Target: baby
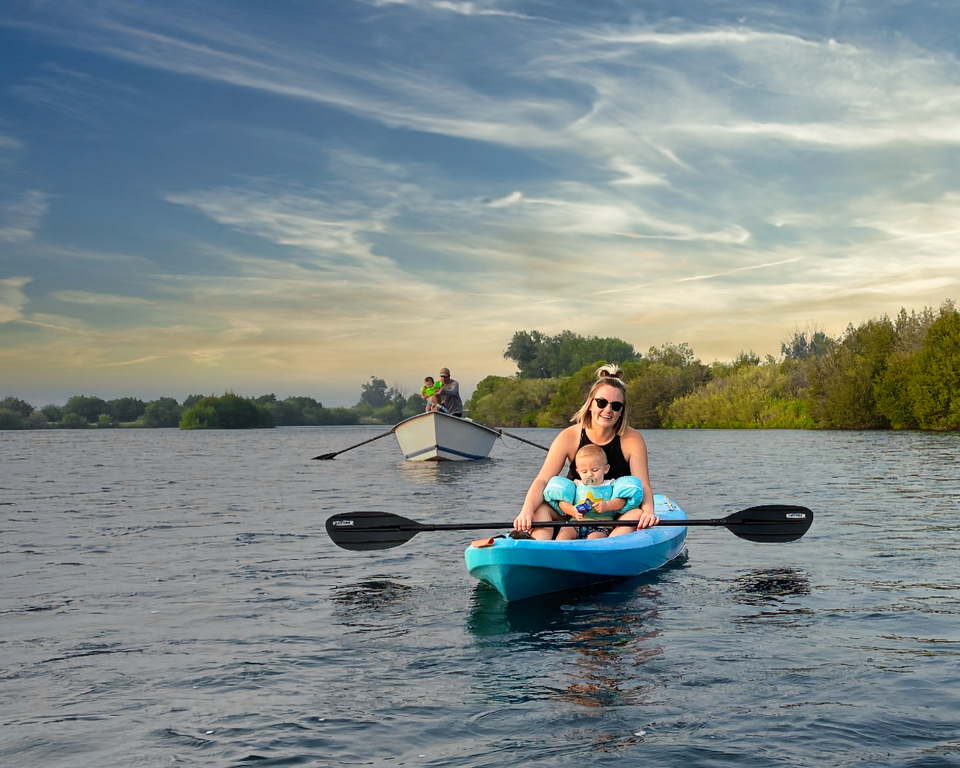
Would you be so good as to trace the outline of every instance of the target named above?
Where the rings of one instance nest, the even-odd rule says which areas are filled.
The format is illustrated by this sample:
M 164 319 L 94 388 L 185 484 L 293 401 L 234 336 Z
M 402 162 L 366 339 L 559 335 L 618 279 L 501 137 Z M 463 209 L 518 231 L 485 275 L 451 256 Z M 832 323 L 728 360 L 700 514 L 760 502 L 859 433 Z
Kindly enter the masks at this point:
M 437 404 L 433 399 L 436 394 L 442 389 L 442 384 L 436 385 L 434 377 L 428 376 L 424 380 L 424 385 L 421 389 L 421 397 L 426 401 L 425 411 L 438 410 L 433 406 Z
M 642 485 L 637 478 L 630 476 L 609 480 L 604 479 L 609 467 L 604 449 L 589 443 L 578 450 L 574 462 L 580 480 L 572 481 L 562 477 L 551 478 L 544 491 L 544 499 L 559 512 L 568 517 L 585 521 L 587 525 L 561 528 L 556 536 L 556 540 L 605 538 L 610 531 L 607 527 L 589 525 L 590 520 L 614 520 L 624 511 L 637 507 L 642 502 L 643 492 Z

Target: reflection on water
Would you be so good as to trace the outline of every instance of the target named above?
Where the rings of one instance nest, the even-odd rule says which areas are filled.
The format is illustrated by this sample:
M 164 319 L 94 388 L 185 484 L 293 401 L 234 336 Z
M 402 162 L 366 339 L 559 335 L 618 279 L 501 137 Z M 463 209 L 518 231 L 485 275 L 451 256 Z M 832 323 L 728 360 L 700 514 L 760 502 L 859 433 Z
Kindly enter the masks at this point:
M 662 648 L 653 641 L 661 634 L 650 625 L 658 618 L 655 599 L 660 594 L 650 586 L 639 594 L 648 604 L 646 610 L 605 612 L 571 633 L 563 644 L 577 653 L 575 666 L 567 668 L 567 687 L 560 692 L 560 698 L 585 707 L 612 707 L 638 703 L 641 698 L 650 693 L 651 687 L 637 668 L 662 654 Z
M 403 480 L 412 483 L 450 485 L 465 482 L 483 481 L 490 475 L 496 471 L 497 466 L 500 462 L 494 459 L 487 458 L 482 460 L 472 461 L 402 461 L 397 464 L 397 472 Z
M 736 588 L 734 599 L 741 604 L 756 606 L 782 602 L 785 598 L 809 595 L 811 590 L 809 577 L 803 571 L 793 568 L 781 568 L 779 569 L 760 569 L 750 571 L 736 579 Z
M 338 606 L 341 614 L 360 613 L 375 613 L 392 609 L 398 604 L 404 603 L 411 593 L 412 587 L 403 583 L 394 577 L 382 576 L 374 576 L 352 585 L 338 585 L 331 588 L 331 601 Z
M 520 650 L 566 655 L 566 660 L 560 666 L 562 682 L 544 693 L 546 698 L 558 699 L 589 708 L 608 708 L 638 703 L 657 686 L 637 669 L 663 653 L 656 640 L 661 632 L 653 626 L 658 617 L 657 603 L 660 597 L 656 575 L 626 581 L 511 603 L 505 602 L 493 588 L 483 584 L 475 585 L 466 627 L 477 640 L 491 648 L 504 647 Z
M 376 633 L 381 636 L 402 637 L 415 630 L 404 621 L 410 610 L 410 604 L 415 588 L 393 577 L 375 575 L 357 583 L 331 587 L 331 602 L 334 606 L 333 614 L 336 624 L 353 633 L 364 634 Z
M 558 625 L 565 623 L 564 606 L 570 599 L 570 595 L 547 595 L 540 599 L 509 603 L 504 600 L 494 588 L 484 583 L 476 583 L 470 601 L 470 609 L 466 624 L 468 632 L 478 639 L 497 638 L 513 633 L 518 633 L 529 636 L 529 639 L 535 641 L 537 637 Z

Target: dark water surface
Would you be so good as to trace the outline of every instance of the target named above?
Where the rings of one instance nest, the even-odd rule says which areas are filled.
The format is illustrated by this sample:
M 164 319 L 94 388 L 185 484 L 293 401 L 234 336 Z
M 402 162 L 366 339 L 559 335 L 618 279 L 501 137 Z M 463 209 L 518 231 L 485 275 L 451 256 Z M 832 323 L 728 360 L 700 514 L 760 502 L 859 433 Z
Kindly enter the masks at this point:
M 328 514 L 378 508 L 426 522 L 511 520 L 544 454 L 507 438 L 484 463 L 404 464 L 392 435 L 326 463 L 309 458 L 375 436 L 379 428 L 323 428 L 238 432 L 185 432 L 166 430 L 0 432 L 0 766 L 598 766 L 960 766 L 960 434 L 663 431 L 647 433 L 654 490 L 668 494 L 692 517 L 719 517 L 753 504 L 782 502 L 809 505 L 818 517 L 801 542 L 764 546 L 743 541 L 721 528 L 690 529 L 687 555 L 659 573 L 607 588 L 509 605 L 467 576 L 461 554 L 472 532 L 424 532 L 400 549 L 355 554 L 334 548 L 322 530 Z M 516 430 L 528 439 L 548 444 L 553 430 Z

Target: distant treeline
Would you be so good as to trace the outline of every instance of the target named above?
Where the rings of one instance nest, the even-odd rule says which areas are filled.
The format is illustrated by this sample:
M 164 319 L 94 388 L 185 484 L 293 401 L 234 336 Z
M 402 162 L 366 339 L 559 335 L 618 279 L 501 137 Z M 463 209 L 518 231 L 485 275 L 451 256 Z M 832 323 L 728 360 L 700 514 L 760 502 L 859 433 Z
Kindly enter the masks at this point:
M 129 397 L 106 401 L 99 398 L 82 395 L 71 397 L 64 406 L 49 405 L 36 409 L 25 401 L 10 397 L 0 401 L 0 429 L 55 428 L 81 428 L 152 427 L 193 429 L 204 428 L 257 428 L 279 426 L 307 426 L 353 424 L 359 423 L 362 414 L 353 409 L 323 407 L 321 403 L 309 397 L 290 397 L 280 402 L 273 394 L 252 398 L 244 398 L 231 393 L 220 396 L 189 395 L 181 405 L 174 397 L 164 397 L 148 402 Z
M 492 426 L 564 427 L 581 404 L 592 382 L 595 369 L 604 362 L 619 362 L 626 382 L 629 425 L 639 428 L 744 428 L 899 429 L 960 430 L 960 314 L 949 300 L 937 311 L 929 309 L 869 320 L 833 339 L 819 331 L 797 331 L 781 347 L 781 356 L 762 359 L 752 351 L 741 352 L 734 361 L 704 365 L 687 344 L 664 344 L 641 355 L 628 343 L 616 338 L 581 337 L 567 330 L 552 338 L 537 331 L 517 331 L 503 356 L 519 366 L 516 377 L 487 376 L 464 405 L 471 419 Z M 10 396 L 0 402 L 0 429 L 119 427 L 179 427 L 185 429 L 368 424 L 393 424 L 424 411 L 419 391 L 408 396 L 399 386 L 388 387 L 384 380 L 372 375 L 353 408 L 326 408 L 310 397 L 290 397 L 280 401 L 272 394 L 247 399 L 230 393 L 219 396 L 190 395 L 181 405 L 172 397 L 146 402 L 130 397 L 107 401 L 83 395 L 70 398 L 64 406 L 47 405 L 39 409 Z
M 839 338 L 830 338 L 822 332 L 797 332 L 781 346 L 781 357 L 762 360 L 753 352 L 743 352 L 732 362 L 703 365 L 686 343 L 652 347 L 645 356 L 624 354 L 618 360 L 600 355 L 571 375 L 554 375 L 536 378 L 514 377 L 490 376 L 481 381 L 466 406 L 473 419 L 489 425 L 560 427 L 568 425 L 592 383 L 594 370 L 603 362 L 620 361 L 625 375 L 629 425 L 639 428 L 775 428 L 960 430 L 960 314 L 949 300 L 937 311 L 930 309 L 870 320 L 856 327 L 851 324 Z M 550 339 L 536 332 L 517 334 L 504 356 L 516 360 L 521 350 L 525 360 L 551 359 L 563 336 Z

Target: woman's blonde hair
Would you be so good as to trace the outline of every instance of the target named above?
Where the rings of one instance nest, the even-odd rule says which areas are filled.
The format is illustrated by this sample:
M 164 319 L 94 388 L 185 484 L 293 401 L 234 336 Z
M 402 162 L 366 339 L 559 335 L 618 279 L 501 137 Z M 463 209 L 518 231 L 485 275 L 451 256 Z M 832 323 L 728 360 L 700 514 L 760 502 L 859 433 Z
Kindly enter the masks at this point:
M 585 401 L 581 407 L 572 417 L 571 422 L 579 423 L 586 429 L 592 428 L 592 417 L 590 407 L 598 390 L 604 386 L 610 386 L 620 390 L 624 397 L 624 407 L 620 413 L 620 417 L 616 427 L 616 434 L 622 435 L 627 427 L 626 388 L 623 379 L 623 371 L 615 364 L 605 364 L 595 371 L 596 381 L 591 388 Z

